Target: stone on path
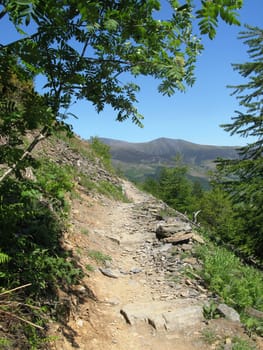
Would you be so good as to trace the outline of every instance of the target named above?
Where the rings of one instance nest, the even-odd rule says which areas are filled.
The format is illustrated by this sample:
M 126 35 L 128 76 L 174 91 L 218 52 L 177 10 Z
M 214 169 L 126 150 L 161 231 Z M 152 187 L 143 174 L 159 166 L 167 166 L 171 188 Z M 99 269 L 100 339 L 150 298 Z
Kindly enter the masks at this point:
M 121 313 L 129 324 L 134 325 L 141 322 L 149 323 L 152 326 L 157 330 L 178 331 L 185 331 L 200 324 L 204 321 L 203 310 L 203 306 L 200 304 L 194 304 L 189 300 L 180 300 L 171 302 L 163 301 L 154 301 L 146 303 L 134 303 L 125 305 L 121 310 Z
M 240 322 L 240 317 L 237 311 L 230 307 L 225 304 L 219 304 L 217 307 L 217 309 L 220 313 L 224 315 L 225 318 L 231 321 L 238 322 Z
M 163 221 L 157 224 L 156 231 L 156 237 L 160 239 L 165 238 L 177 233 L 181 232 L 188 233 L 192 231 L 191 225 L 181 221 L 182 220 L 176 220 L 176 218 L 174 218 L 174 222 L 172 223 L 163 222 Z
M 203 311 L 203 307 L 200 305 L 186 305 L 183 307 L 181 307 L 172 311 L 173 312 L 168 312 L 163 315 L 165 320 L 165 328 L 169 331 L 174 331 L 181 330 L 179 331 L 187 330 L 192 327 L 204 321 Z
M 112 271 L 113 270 L 103 268 L 99 268 L 100 272 L 104 275 L 108 277 L 117 279 L 120 276 L 117 273 Z
M 166 243 L 171 243 L 175 244 L 183 242 L 188 241 L 193 237 L 193 233 L 187 233 L 181 232 L 169 237 L 165 238 L 162 240 Z

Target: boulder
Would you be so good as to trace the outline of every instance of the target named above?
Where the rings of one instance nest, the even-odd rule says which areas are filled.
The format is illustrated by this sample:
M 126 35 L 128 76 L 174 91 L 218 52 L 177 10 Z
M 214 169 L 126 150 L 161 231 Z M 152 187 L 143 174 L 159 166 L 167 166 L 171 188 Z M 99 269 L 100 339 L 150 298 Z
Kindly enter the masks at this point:
M 227 319 L 231 321 L 238 322 L 240 322 L 240 316 L 237 311 L 230 307 L 225 304 L 220 304 L 217 306 L 217 310 Z
M 157 224 L 156 231 L 156 237 L 159 239 L 169 237 L 179 232 L 183 232 L 186 233 L 191 232 L 191 225 L 181 221 L 177 221 L 175 219 L 173 223 L 167 223 L 163 221 Z

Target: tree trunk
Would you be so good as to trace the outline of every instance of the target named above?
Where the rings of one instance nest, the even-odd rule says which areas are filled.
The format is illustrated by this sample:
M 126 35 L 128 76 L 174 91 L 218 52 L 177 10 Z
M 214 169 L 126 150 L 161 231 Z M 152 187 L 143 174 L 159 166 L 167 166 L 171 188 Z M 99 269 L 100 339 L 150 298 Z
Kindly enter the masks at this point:
M 13 171 L 15 171 L 21 161 L 25 159 L 33 150 L 38 143 L 47 137 L 48 132 L 48 128 L 46 125 L 34 139 L 17 162 L 12 165 L 12 166 L 8 168 L 0 178 L 0 183 L 4 181 Z

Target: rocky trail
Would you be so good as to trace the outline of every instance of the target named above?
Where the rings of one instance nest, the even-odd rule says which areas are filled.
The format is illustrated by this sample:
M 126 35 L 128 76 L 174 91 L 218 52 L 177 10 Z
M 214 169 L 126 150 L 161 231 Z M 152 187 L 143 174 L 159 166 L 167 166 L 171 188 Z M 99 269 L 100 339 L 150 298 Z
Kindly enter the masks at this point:
M 164 219 L 159 213 L 167 211 L 166 206 L 149 195 L 139 191 L 129 182 L 123 180 L 123 189 L 129 199 L 128 203 L 118 202 L 102 197 L 92 197 L 80 190 L 78 197 L 73 202 L 71 229 L 65 240 L 65 248 L 72 251 L 81 267 L 87 272 L 82 285 L 74 286 L 68 294 L 61 292 L 62 309 L 65 308 L 63 326 L 57 322 L 50 325 L 50 335 L 55 337 L 51 349 L 64 350 L 78 349 L 83 350 L 179 350 L 232 349 L 232 340 L 234 336 L 247 337 L 234 310 L 221 305 L 223 317 L 216 320 L 205 321 L 203 314 L 203 305 L 208 305 L 215 297 L 202 284 L 202 280 L 188 278 L 187 270 L 193 273 L 200 263 L 192 254 L 193 242 L 203 243 L 203 239 L 193 232 L 192 225 L 181 215 Z

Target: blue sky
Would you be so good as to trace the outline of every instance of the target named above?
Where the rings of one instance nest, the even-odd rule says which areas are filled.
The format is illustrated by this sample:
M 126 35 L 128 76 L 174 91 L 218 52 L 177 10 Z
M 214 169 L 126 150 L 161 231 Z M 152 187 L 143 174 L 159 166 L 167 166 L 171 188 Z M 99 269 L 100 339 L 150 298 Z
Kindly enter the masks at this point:
M 203 41 L 205 49 L 198 59 L 196 71 L 196 83 L 192 88 L 188 87 L 185 93 L 177 93 L 171 98 L 163 96 L 157 92 L 158 83 L 150 78 L 141 78 L 137 79 L 141 88 L 138 98 L 139 102 L 137 106 L 140 113 L 144 115 L 144 128 L 140 128 L 128 121 L 120 123 L 115 121 L 116 115 L 109 107 L 98 115 L 90 103 L 79 102 L 70 111 L 78 116 L 78 120 L 71 119 L 75 132 L 83 138 L 88 139 L 92 136 L 106 137 L 134 142 L 145 142 L 161 137 L 166 137 L 185 140 L 200 144 L 227 145 L 245 145 L 249 140 L 229 135 L 218 125 L 230 122 L 230 118 L 235 115 L 234 111 L 239 109 L 235 96 L 230 96 L 232 90 L 225 87 L 229 85 L 234 85 L 240 83 L 240 76 L 231 68 L 231 63 L 244 63 L 248 58 L 246 51 L 247 47 L 237 37 L 242 27 L 231 26 L 221 23 L 218 29 L 216 38 L 211 42 L 207 37 Z M 240 22 L 262 27 L 263 0 L 244 0 L 244 6 L 240 13 Z M 13 35 L 10 28 L 7 29 L 11 32 L 4 31 L 0 21 L 0 43 L 4 42 Z
M 144 116 L 144 128 L 140 129 L 129 121 L 120 123 L 115 121 L 115 113 L 108 108 L 98 115 L 90 104 L 80 103 L 72 109 L 80 118 L 74 122 L 74 129 L 77 134 L 86 139 L 95 136 L 111 138 L 135 142 L 145 142 L 161 137 L 166 137 L 185 140 L 200 144 L 223 145 L 242 145 L 248 143 L 247 139 L 231 136 L 218 125 L 230 122 L 230 118 L 239 107 L 235 97 L 230 95 L 232 91 L 225 86 L 237 84 L 241 81 L 238 73 L 233 71 L 231 63 L 241 63 L 247 61 L 246 47 L 241 40 L 237 39 L 238 34 L 242 28 L 227 25 L 223 23 L 219 26 L 216 38 L 212 41 L 208 39 L 204 40 L 205 50 L 199 58 L 197 65 L 196 74 L 197 79 L 195 85 L 184 93 L 177 93 L 171 98 L 163 96 L 157 92 L 157 82 L 150 78 L 139 78 L 141 90 L 138 96 L 138 109 Z M 240 20 L 245 23 L 262 27 L 263 23 L 263 0 L 244 0 L 244 7 L 240 14 Z

